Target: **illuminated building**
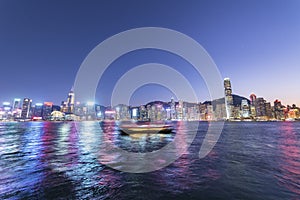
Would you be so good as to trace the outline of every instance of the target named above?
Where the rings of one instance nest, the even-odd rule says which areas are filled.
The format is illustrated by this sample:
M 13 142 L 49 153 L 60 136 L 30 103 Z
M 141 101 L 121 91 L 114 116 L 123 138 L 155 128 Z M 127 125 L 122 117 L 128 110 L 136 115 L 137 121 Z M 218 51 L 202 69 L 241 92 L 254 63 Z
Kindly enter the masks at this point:
M 170 111 L 171 119 L 176 119 L 177 117 L 176 116 L 175 101 L 173 97 L 171 98 L 170 107 Z
M 214 114 L 215 119 L 219 120 L 223 120 L 225 117 L 225 120 L 227 116 L 225 103 L 221 104 L 216 104 L 216 106 Z
M 267 119 L 273 119 L 274 117 L 273 116 L 272 107 L 270 102 L 266 102 L 265 104 L 266 114 Z
M 51 102 L 44 102 L 43 108 L 42 117 L 44 120 L 47 120 L 51 118 L 51 114 L 53 110 L 53 103 Z
M 62 101 L 61 106 L 61 110 L 62 112 L 71 114 L 75 113 L 75 95 L 73 91 L 73 87 L 70 92 L 69 91 L 67 101 Z
M 262 117 L 266 116 L 266 112 L 265 105 L 266 101 L 262 98 L 257 98 L 255 102 L 256 114 L 257 117 Z
M 68 109 L 67 102 L 63 101 L 62 101 L 60 110 L 64 113 L 68 113 Z
M 21 99 L 17 98 L 15 98 L 13 104 L 12 113 L 13 111 L 13 118 L 16 119 L 21 117 L 21 111 L 22 113 L 21 104 Z
M 233 106 L 231 110 L 232 114 L 232 116 L 231 117 L 235 119 L 240 119 L 241 117 L 240 106 Z
M 274 109 L 274 115 L 275 119 L 279 120 L 283 120 L 284 118 L 284 111 L 282 103 L 277 98 L 274 102 L 274 106 L 273 111 Z
M 132 107 L 131 110 L 131 119 L 138 120 L 140 117 L 139 107 Z
M 50 120 L 55 121 L 61 121 L 65 120 L 65 114 L 62 112 L 56 110 L 52 112 L 51 115 Z
M 186 120 L 199 120 L 200 118 L 199 104 L 197 103 L 183 102 L 183 119 Z
M 141 107 L 140 105 L 139 112 L 140 116 L 139 117 L 140 120 L 145 121 L 148 119 L 148 112 L 146 108 L 144 108 L 146 107 L 142 105 Z
M 299 118 L 299 109 L 290 109 L 288 112 L 288 118 L 291 119 L 295 119 Z
M 12 108 L 10 104 L 10 102 L 3 102 L 2 106 L 3 104 L 2 108 L 0 108 L 1 115 L 0 118 L 2 120 L 11 120 L 13 115 L 12 114 Z
M 3 107 L 4 111 L 9 112 L 13 109 L 12 108 L 10 104 L 10 102 L 3 102 Z
M 182 120 L 184 119 L 184 113 L 185 115 L 184 110 L 183 101 L 181 100 L 180 99 L 176 108 L 177 114 L 177 119 Z
M 70 113 L 74 113 L 75 98 L 75 95 L 73 91 L 73 88 L 72 88 L 68 95 L 68 98 L 66 104 L 67 102 L 68 112 Z
M 36 103 L 33 109 L 33 112 L 32 117 L 34 120 L 38 120 L 42 119 L 43 109 L 43 104 L 41 103 Z
M 31 108 L 32 100 L 28 98 L 24 98 L 23 101 L 22 108 L 21 117 L 22 119 L 26 119 L 30 118 L 30 114 Z
M 255 107 L 256 99 L 256 95 L 252 93 L 250 96 L 250 112 L 251 118 L 254 118 L 252 119 L 256 118 L 256 105 Z
M 116 106 L 115 105 L 114 109 L 116 112 L 116 120 L 128 120 L 130 118 L 128 106 L 123 104 L 120 104 Z
M 256 116 L 256 111 L 255 106 L 252 106 L 251 104 L 250 109 L 250 115 L 253 120 Z
M 249 105 L 247 100 L 243 99 L 241 102 L 241 117 L 244 118 L 249 118 L 250 116 L 249 109 Z
M 210 121 L 213 120 L 214 120 L 214 118 L 213 105 L 207 105 L 207 111 L 206 120 Z
M 267 120 L 273 118 L 272 108 L 270 103 L 263 99 L 265 98 L 257 98 L 255 101 L 255 106 L 256 116 L 258 119 L 262 119 Z
M 96 116 L 97 120 L 103 120 L 104 118 L 105 109 L 107 109 L 105 107 L 97 104 L 95 106 Z
M 267 119 L 272 119 L 273 118 L 273 114 L 271 104 L 270 102 L 266 102 L 265 105 Z
M 255 94 L 251 94 L 250 97 L 250 105 L 253 105 L 254 107 L 256 99 L 256 95 Z
M 17 98 L 15 98 L 14 101 L 13 106 L 13 110 L 16 110 L 21 108 L 21 99 Z
M 225 118 L 229 119 L 233 117 L 232 115 L 233 103 L 233 98 L 232 94 L 231 83 L 229 78 L 225 78 L 224 81 L 225 98 L 226 113 L 227 117 Z
M 199 106 L 200 120 L 207 120 L 207 105 L 205 104 L 200 104 Z M 225 108 L 225 103 L 224 106 Z
M 88 121 L 89 120 L 95 119 L 96 115 L 95 104 L 94 102 L 87 102 L 86 106 L 87 108 Z

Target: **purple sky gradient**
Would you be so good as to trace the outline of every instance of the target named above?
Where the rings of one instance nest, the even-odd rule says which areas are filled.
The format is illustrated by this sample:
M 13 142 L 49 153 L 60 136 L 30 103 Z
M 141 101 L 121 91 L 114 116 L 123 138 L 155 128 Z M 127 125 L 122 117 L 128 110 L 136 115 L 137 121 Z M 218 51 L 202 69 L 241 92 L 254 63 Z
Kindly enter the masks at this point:
M 252 92 L 272 102 L 278 98 L 285 104 L 300 104 L 300 1 L 294 0 L 280 0 L 244 1 L 234 0 L 222 1 L 218 0 L 208 1 L 80 1 L 27 1 L 1 0 L 0 5 L 0 67 L 1 71 L 0 86 L 0 101 L 11 101 L 16 97 L 22 98 L 27 97 L 32 98 L 34 102 L 52 101 L 58 104 L 65 99 L 74 81 L 76 73 L 85 57 L 94 47 L 107 38 L 122 31 L 134 28 L 150 26 L 170 28 L 181 32 L 193 38 L 201 44 L 211 56 L 217 65 L 223 78 L 230 77 L 232 82 L 233 93 L 248 97 Z M 199 87 L 198 95 L 201 100 L 207 100 L 208 94 L 202 79 L 196 76 L 190 66 L 175 56 L 162 52 L 150 51 L 134 52 L 115 61 L 107 72 L 107 78 L 100 82 L 97 98 L 98 102 L 105 105 L 109 105 L 109 92 L 117 78 L 128 69 L 142 63 L 155 62 L 167 64 L 177 69 L 188 77 L 193 85 Z M 164 89 L 154 86 L 146 86 L 139 89 L 131 100 L 133 104 L 141 104 L 148 100 L 154 100 L 153 92 L 158 95 L 157 99 L 168 101 L 170 93 L 164 94 Z

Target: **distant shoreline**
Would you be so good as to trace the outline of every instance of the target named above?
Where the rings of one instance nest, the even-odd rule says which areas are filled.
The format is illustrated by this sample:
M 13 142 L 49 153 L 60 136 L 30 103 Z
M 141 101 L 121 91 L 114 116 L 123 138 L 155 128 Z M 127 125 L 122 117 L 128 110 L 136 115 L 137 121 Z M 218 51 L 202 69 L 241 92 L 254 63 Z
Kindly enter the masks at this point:
M 163 120 L 161 121 L 168 122 L 233 122 L 237 123 L 242 122 L 300 122 L 300 119 L 295 119 L 293 120 Z M 13 122 L 17 123 L 36 122 L 51 122 L 55 123 L 64 122 L 134 122 L 136 121 L 128 120 L 59 120 L 55 121 L 45 120 L 27 120 L 23 121 L 9 120 L 2 120 L 4 121 L 0 121 L 0 123 L 9 123 Z M 157 121 L 152 121 L 155 122 Z

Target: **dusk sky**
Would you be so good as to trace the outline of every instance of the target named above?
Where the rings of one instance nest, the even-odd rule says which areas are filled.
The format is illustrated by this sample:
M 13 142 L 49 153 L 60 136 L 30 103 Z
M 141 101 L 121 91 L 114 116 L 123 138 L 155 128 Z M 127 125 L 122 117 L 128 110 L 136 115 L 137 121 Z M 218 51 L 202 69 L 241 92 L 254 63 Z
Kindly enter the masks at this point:
M 210 55 L 220 70 L 222 78 L 230 77 L 232 84 L 233 93 L 247 97 L 252 93 L 273 103 L 274 99 L 280 99 L 285 105 L 294 103 L 300 106 L 300 0 L 269 0 L 249 1 L 245 0 L 189 1 L 42 1 L 0 0 L 0 67 L 1 71 L 0 86 L 0 101 L 12 101 L 15 97 L 22 98 L 27 97 L 32 98 L 34 102 L 52 101 L 57 104 L 66 99 L 68 93 L 72 86 L 78 69 L 83 61 L 90 51 L 107 38 L 125 30 L 142 27 L 162 27 L 176 30 L 190 36 L 202 45 Z M 189 64 L 175 55 L 157 50 L 142 50 L 124 55 L 115 61 L 106 72 L 104 79 L 99 82 L 97 97 L 97 102 L 107 106 L 110 102 L 110 93 L 115 83 L 121 75 L 132 67 L 145 63 L 154 62 L 166 64 L 173 67 L 189 79 L 197 91 L 197 95 L 201 101 L 208 100 L 208 94 L 203 80 L 197 76 Z M 132 98 L 131 104 L 142 104 L 150 100 L 161 100 L 168 101 L 173 94 L 158 86 L 147 85 L 136 91 Z

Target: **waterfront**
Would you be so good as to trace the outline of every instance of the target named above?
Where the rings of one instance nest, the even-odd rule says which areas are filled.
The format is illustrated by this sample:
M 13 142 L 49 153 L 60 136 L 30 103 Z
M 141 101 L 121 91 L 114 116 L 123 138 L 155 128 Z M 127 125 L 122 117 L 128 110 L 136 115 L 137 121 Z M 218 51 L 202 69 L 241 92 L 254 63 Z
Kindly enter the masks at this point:
M 173 140 L 176 133 L 183 133 L 188 135 L 196 127 L 196 122 L 177 122 L 175 134 L 143 135 L 138 137 L 124 136 L 120 135 L 114 122 L 107 122 L 100 127 L 98 122 L 28 122 L 24 123 L 0 123 L 0 199 L 17 199 L 21 198 L 36 199 L 55 199 L 59 198 L 86 199 L 94 198 L 99 199 L 296 199 L 300 198 L 300 122 L 226 122 L 220 139 L 210 154 L 202 160 L 198 158 L 199 149 L 208 127 L 208 122 L 201 122 L 198 131 L 196 138 L 188 150 L 176 161 L 167 167 L 150 173 L 138 174 L 127 173 L 114 170 L 100 163 L 100 158 L 107 156 L 102 153 L 101 149 L 105 143 L 110 142 L 123 149 L 134 152 L 144 152 L 153 151 L 161 148 Z

